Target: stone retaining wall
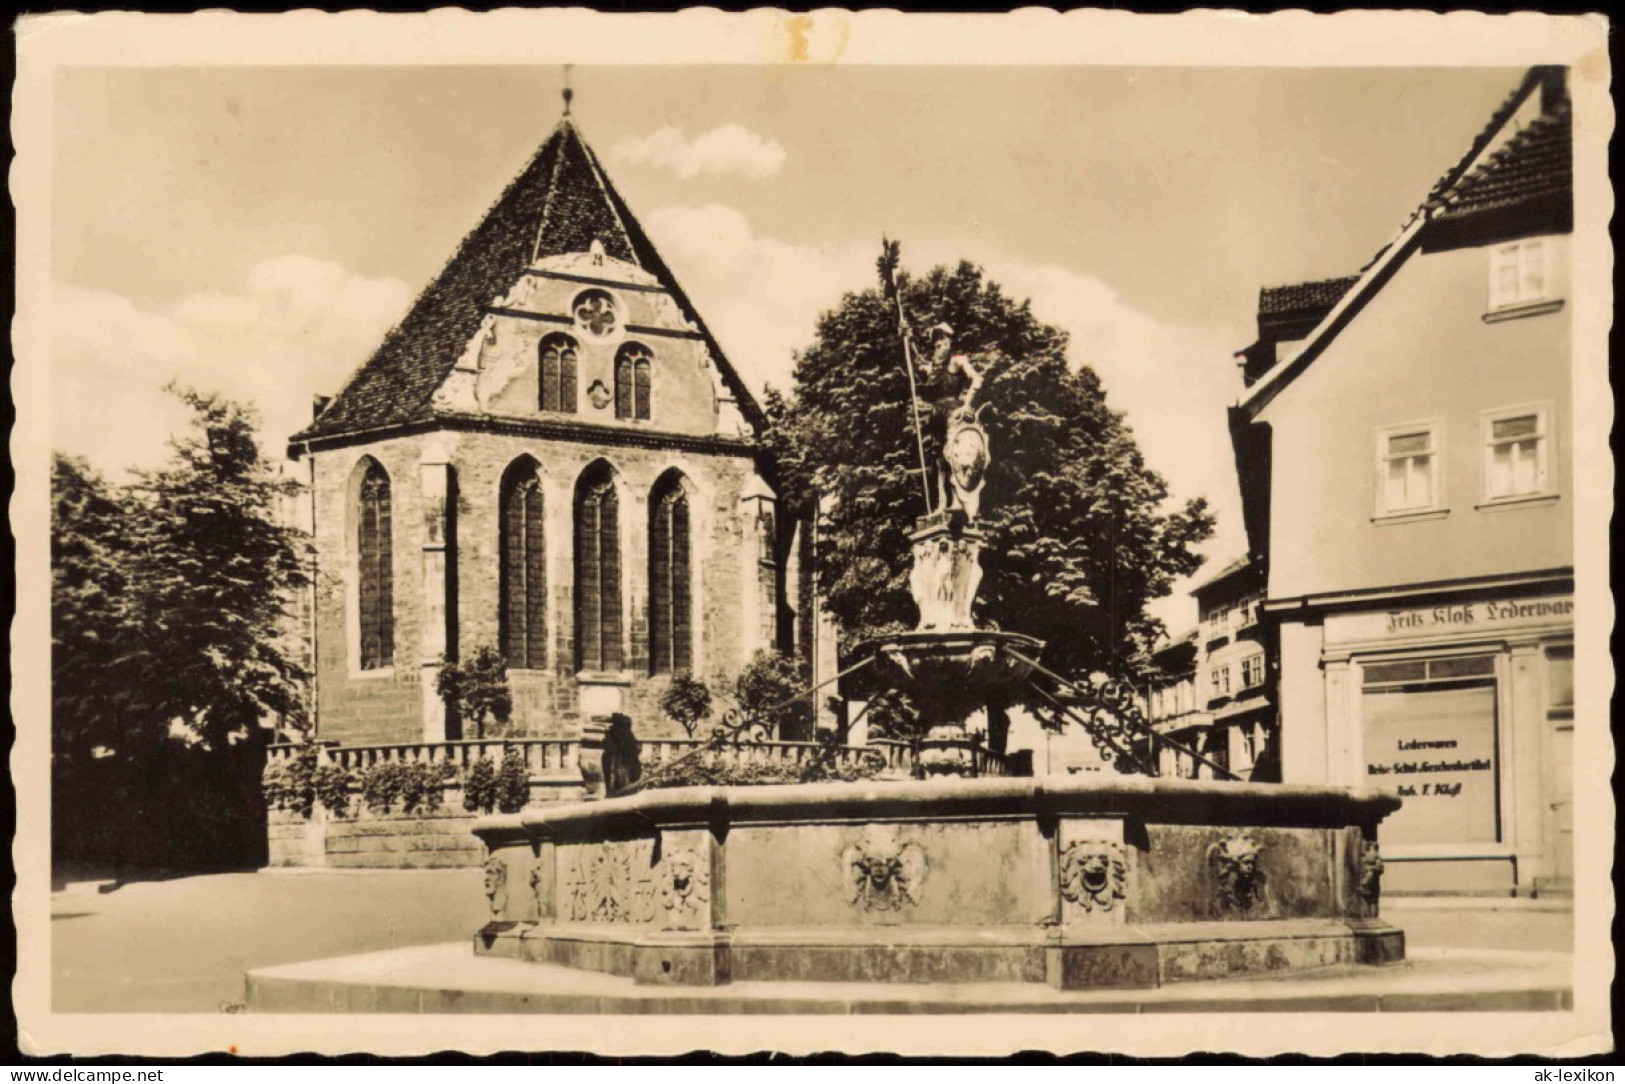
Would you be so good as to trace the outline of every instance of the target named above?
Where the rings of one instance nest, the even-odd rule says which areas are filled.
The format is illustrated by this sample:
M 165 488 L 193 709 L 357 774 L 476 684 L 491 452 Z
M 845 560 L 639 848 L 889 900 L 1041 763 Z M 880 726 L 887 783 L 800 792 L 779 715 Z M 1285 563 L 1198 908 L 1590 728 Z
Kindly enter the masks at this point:
M 369 809 L 355 796 L 345 817 L 336 816 L 317 803 L 308 819 L 294 810 L 270 810 L 268 820 L 268 864 L 272 867 L 398 869 L 465 868 L 479 865 L 485 856 L 483 846 L 471 829 L 482 814 L 468 812 L 461 806 L 461 788 L 448 786 L 442 807 L 432 812 L 377 812 Z M 532 807 L 563 801 L 579 801 L 583 791 L 578 779 L 532 782 Z

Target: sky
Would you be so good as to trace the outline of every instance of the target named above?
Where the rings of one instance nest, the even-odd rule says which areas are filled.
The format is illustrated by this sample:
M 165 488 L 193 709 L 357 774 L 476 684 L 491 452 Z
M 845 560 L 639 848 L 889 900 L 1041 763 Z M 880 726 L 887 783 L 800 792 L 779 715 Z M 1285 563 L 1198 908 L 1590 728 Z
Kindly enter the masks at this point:
M 1224 412 L 1242 390 L 1232 354 L 1253 341 L 1259 287 L 1355 273 L 1390 238 L 1521 78 L 1511 69 L 783 67 L 575 67 L 575 122 L 748 383 L 788 387 L 794 352 L 811 343 L 817 315 L 872 282 L 881 235 L 898 238 L 911 271 L 967 258 L 1071 337 L 1071 360 L 1094 368 L 1176 501 L 1205 496 L 1218 516 L 1207 572 L 1246 549 Z M 311 396 L 337 391 L 557 123 L 563 71 L 555 67 L 69 68 L 57 74 L 51 228 L 53 446 L 111 474 L 159 463 L 184 414 L 161 390 L 172 379 L 250 400 L 262 412 L 267 451 L 280 458 L 286 436 L 309 420 Z M 1153 609 L 1178 633 L 1196 617 L 1182 586 Z

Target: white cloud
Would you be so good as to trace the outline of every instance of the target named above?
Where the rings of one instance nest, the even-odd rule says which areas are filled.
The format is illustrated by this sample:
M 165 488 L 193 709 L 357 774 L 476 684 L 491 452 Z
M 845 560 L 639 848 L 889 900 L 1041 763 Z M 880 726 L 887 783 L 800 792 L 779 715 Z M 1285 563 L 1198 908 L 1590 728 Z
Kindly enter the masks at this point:
M 1149 465 L 1167 479 L 1175 502 L 1205 495 L 1219 519 L 1215 536 L 1205 547 L 1211 569 L 1246 549 L 1224 408 L 1239 395 L 1239 378 L 1229 356 L 1237 345 L 1224 330 L 1167 325 L 1124 303 L 1109 284 L 1069 267 L 1012 260 L 996 252 L 970 250 L 918 237 L 904 244 L 904 262 L 916 272 L 964 258 L 976 263 L 1013 298 L 1031 298 L 1035 316 L 1070 333 L 1070 360 L 1091 366 L 1101 378 L 1112 406 L 1125 412 Z M 660 208 L 645 218 L 652 236 L 746 381 L 759 391 L 767 382 L 788 389 L 795 351 L 810 344 L 818 314 L 837 305 L 845 293 L 872 285 L 878 245 L 857 242 L 799 245 L 756 234 L 745 216 L 731 207 L 714 205 Z M 1184 593 L 1187 583 L 1152 608 L 1176 632 L 1194 622 L 1195 606 Z
M 666 126 L 644 137 L 623 139 L 614 149 L 613 156 L 631 164 L 649 164 L 669 170 L 685 179 L 704 173 L 724 174 L 738 173 L 753 179 L 764 179 L 779 173 L 788 155 L 779 141 L 766 138 L 736 124 L 727 124 L 707 131 L 690 140 L 676 127 Z
M 396 279 L 368 279 L 330 262 L 291 254 L 255 265 L 239 289 L 191 294 L 166 312 L 148 312 L 114 293 L 63 286 L 54 290 L 53 355 L 50 376 L 54 449 L 83 456 L 114 477 L 129 467 L 153 467 L 164 461 L 166 439 L 187 423 L 186 410 L 161 389 L 172 379 L 252 403 L 261 413 L 263 449 L 272 460 L 282 457 L 286 437 L 310 421 L 312 395 L 334 392 L 376 346 L 410 301 L 409 287 Z

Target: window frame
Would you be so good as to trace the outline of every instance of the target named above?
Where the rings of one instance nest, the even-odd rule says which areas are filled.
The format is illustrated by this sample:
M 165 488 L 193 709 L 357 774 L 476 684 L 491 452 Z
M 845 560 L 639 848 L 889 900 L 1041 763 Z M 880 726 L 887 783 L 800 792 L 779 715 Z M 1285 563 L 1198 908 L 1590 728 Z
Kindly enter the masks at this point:
M 620 673 L 627 669 L 625 567 L 624 522 L 619 477 L 611 466 L 600 459 L 587 467 L 578 478 L 571 504 L 574 599 L 572 607 L 572 667 L 577 674 Z M 592 506 L 591 553 L 586 552 L 588 537 L 586 511 Z M 590 659 L 586 656 L 595 639 L 597 643 Z M 593 587 L 589 602 L 588 571 Z M 592 616 L 590 637 L 587 617 Z M 613 622 L 613 632 L 605 630 Z
M 614 416 L 617 421 L 632 422 L 651 422 L 653 413 L 653 363 L 657 355 L 653 348 L 639 340 L 628 339 L 617 347 L 611 365 Z
M 539 672 L 547 670 L 550 662 L 551 634 L 548 555 L 548 496 L 540 465 L 531 457 L 521 457 L 503 472 L 498 491 L 498 646 L 510 671 Z M 533 521 L 525 514 L 526 539 L 518 548 L 528 563 L 522 570 L 514 567 L 511 503 L 524 490 L 535 493 L 537 518 Z M 523 575 L 525 614 L 523 620 L 525 639 L 525 657 L 517 662 L 514 656 L 516 646 L 511 638 L 514 620 L 514 577 L 517 572 Z M 532 555 L 528 542 L 532 521 L 538 529 L 540 551 Z M 531 610 L 530 588 L 533 584 L 540 590 L 537 612 Z
M 649 603 L 647 672 L 652 676 L 669 676 L 694 670 L 694 577 L 695 567 L 692 493 L 683 474 L 666 473 L 650 491 L 648 523 L 648 581 Z M 661 553 L 660 542 L 664 542 L 665 552 Z
M 352 648 L 349 670 L 352 677 L 388 676 L 394 673 L 397 647 L 397 623 L 395 609 L 395 531 L 396 507 L 392 474 L 380 461 L 369 455 L 357 462 L 351 534 L 354 547 L 353 588 L 347 592 L 350 609 L 354 615 Z M 383 497 L 373 524 L 375 553 L 367 545 L 369 504 L 381 490 Z M 369 596 L 376 628 L 369 631 L 367 616 Z M 369 654 L 369 639 L 376 639 L 376 656 Z
M 1446 492 L 1445 449 L 1447 444 L 1445 422 L 1440 416 L 1380 427 L 1375 434 L 1374 521 L 1406 521 L 1422 518 L 1435 518 L 1446 514 L 1449 509 Z M 1390 509 L 1387 505 L 1387 479 L 1390 460 L 1398 458 L 1413 459 L 1422 454 L 1429 456 L 1432 462 L 1432 500 L 1428 505 Z M 1389 442 L 1396 437 L 1414 435 L 1420 433 L 1427 433 L 1431 441 L 1426 452 L 1396 456 L 1389 452 Z
M 586 339 L 595 343 L 604 344 L 618 342 L 625 336 L 628 309 L 624 299 L 617 292 L 595 285 L 577 291 L 571 299 L 569 313 L 573 328 Z M 608 301 L 608 311 L 613 321 L 609 329 L 601 333 L 592 328 L 581 315 L 588 299 L 601 296 Z
M 580 401 L 581 345 L 576 338 L 564 332 L 556 331 L 542 336 L 538 341 L 536 350 L 537 410 L 546 413 L 578 414 Z M 548 406 L 549 379 L 546 357 L 550 349 L 557 347 L 558 369 L 554 376 L 557 405 Z M 568 359 L 568 380 L 565 379 L 567 355 Z
M 1503 312 L 1541 304 L 1554 299 L 1551 281 L 1551 247 L 1544 236 L 1496 244 L 1490 248 L 1488 272 L 1488 313 Z M 1523 253 L 1531 249 L 1538 251 L 1540 285 L 1538 293 L 1525 294 Z M 1500 273 L 1505 266 L 1504 258 L 1509 252 L 1516 252 L 1517 286 L 1509 295 L 1501 288 Z
M 1247 690 L 1262 687 L 1266 680 L 1266 661 L 1263 653 L 1247 655 L 1240 660 L 1239 668 L 1241 680 L 1240 686 L 1242 690 Z M 1256 680 L 1249 679 L 1249 671 L 1256 668 Z
M 1484 410 L 1479 413 L 1480 461 L 1480 508 L 1542 501 L 1555 498 L 1556 492 L 1552 478 L 1553 447 L 1556 440 L 1551 401 L 1537 401 Z M 1494 451 L 1497 442 L 1493 435 L 1495 422 L 1531 415 L 1537 419 L 1537 487 L 1531 491 L 1497 495 L 1491 491 L 1494 470 Z M 1500 443 L 1517 443 L 1529 438 L 1510 438 Z

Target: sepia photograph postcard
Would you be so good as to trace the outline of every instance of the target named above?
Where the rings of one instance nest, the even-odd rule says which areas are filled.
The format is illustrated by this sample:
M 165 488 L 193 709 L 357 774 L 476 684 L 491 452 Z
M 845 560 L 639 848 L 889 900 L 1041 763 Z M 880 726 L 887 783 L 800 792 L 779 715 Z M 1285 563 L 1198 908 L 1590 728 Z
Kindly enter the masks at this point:
M 23 1055 L 563 1053 L 1007 1057 L 1027 1051 L 1145 1056 L 1385 1053 L 1573 1058 L 1611 1051 L 1613 792 L 1608 526 L 1612 513 L 1610 24 L 1604 15 L 1022 11 L 1014 13 L 442 11 L 44 15 L 18 21 L 10 190 L 17 214 L 13 462 L 17 1013 Z

